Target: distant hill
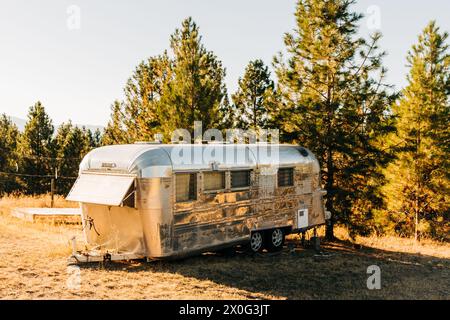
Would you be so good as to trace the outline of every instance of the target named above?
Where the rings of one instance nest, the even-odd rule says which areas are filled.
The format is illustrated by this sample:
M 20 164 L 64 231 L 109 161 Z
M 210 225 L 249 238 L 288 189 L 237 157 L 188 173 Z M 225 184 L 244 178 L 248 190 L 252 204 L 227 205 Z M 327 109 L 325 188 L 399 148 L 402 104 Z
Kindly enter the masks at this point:
M 26 122 L 26 120 L 20 118 L 14 117 L 10 116 L 12 117 L 10 117 L 13 123 L 15 123 L 19 130 L 22 131 L 24 130 Z
M 15 123 L 19 130 L 22 131 L 24 130 L 27 120 L 11 116 L 10 117 L 13 123 Z M 77 124 L 73 124 L 81 129 L 83 126 L 87 129 L 89 129 L 93 132 L 97 129 L 99 129 L 101 131 L 103 131 L 104 127 L 103 126 L 89 125 Z M 59 125 L 61 124 L 57 124 L 56 126 L 55 124 L 55 130 Z

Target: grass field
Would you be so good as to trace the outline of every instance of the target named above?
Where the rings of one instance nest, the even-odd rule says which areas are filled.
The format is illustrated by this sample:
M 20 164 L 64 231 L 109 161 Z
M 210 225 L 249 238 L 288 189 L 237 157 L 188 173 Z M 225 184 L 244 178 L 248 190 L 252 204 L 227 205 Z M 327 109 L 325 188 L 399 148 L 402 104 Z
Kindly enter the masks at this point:
M 68 268 L 66 263 L 70 250 L 69 239 L 74 235 L 81 237 L 81 226 L 53 226 L 40 223 L 28 223 L 9 216 L 9 208 L 16 206 L 30 207 L 49 206 L 49 197 L 43 198 L 8 198 L 0 200 L 0 299 L 7 299 L 450 299 L 450 245 L 426 240 L 416 245 L 412 240 L 393 237 L 377 238 L 359 238 L 351 242 L 343 229 L 338 230 L 339 240 L 322 246 L 327 255 L 317 255 L 313 250 L 301 248 L 295 235 L 286 242 L 292 249 L 285 248 L 281 253 L 274 255 L 264 254 L 256 256 L 238 253 L 234 257 L 210 254 L 169 262 L 145 262 L 139 261 L 127 263 L 93 264 L 82 266 L 79 271 L 80 287 L 69 286 L 68 279 L 72 279 L 77 270 Z M 370 264 L 381 267 L 381 290 L 367 290 L 367 268 Z M 62 207 L 74 206 L 58 198 L 55 205 Z

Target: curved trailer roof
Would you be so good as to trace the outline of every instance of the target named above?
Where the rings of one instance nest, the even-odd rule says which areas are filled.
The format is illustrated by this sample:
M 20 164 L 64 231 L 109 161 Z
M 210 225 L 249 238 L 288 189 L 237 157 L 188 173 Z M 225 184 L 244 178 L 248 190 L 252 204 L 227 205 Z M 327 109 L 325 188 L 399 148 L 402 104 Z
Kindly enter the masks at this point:
M 318 162 L 311 152 L 301 147 L 290 145 L 256 144 L 251 145 L 221 144 L 183 144 L 173 145 L 151 144 L 135 144 L 133 145 L 118 145 L 102 147 L 92 151 L 85 157 L 80 165 L 80 175 L 66 199 L 73 201 L 113 206 L 120 206 L 133 191 L 132 187 L 136 177 L 144 178 L 169 177 L 175 172 L 188 172 L 206 170 L 219 170 L 265 168 L 271 174 L 275 174 L 278 167 L 292 167 L 300 164 L 311 165 L 314 174 L 320 171 Z
M 103 171 L 107 170 L 129 174 L 133 174 L 139 177 L 168 177 L 174 172 L 184 172 L 215 169 L 216 170 L 239 169 L 262 167 L 281 167 L 294 166 L 300 164 L 313 164 L 313 172 L 319 172 L 319 163 L 313 154 L 307 149 L 295 145 L 262 144 L 141 144 L 121 145 L 107 146 L 96 149 L 87 154 L 80 165 L 80 173 L 84 171 Z

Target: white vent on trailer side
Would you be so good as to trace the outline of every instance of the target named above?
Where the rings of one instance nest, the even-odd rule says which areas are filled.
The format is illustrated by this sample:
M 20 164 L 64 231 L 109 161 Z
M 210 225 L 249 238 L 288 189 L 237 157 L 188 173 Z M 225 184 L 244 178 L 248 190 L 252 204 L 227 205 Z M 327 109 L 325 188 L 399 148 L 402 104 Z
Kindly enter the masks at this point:
M 300 229 L 305 228 L 309 226 L 308 219 L 308 209 L 299 209 L 297 213 L 297 228 Z
M 112 206 L 121 206 L 126 199 L 135 191 L 134 186 L 135 176 L 127 175 L 113 175 L 99 174 L 83 173 L 78 178 L 67 197 L 67 200 L 72 201 L 86 203 L 98 204 Z

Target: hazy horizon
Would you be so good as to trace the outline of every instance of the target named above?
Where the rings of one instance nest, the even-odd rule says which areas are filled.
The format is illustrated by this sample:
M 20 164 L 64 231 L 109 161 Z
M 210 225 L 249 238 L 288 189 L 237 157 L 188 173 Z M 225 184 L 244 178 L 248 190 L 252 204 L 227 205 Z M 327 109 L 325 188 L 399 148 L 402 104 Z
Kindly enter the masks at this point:
M 223 63 L 227 70 L 226 82 L 229 94 L 236 90 L 238 78 L 243 74 L 246 64 L 253 59 L 260 58 L 271 67 L 273 55 L 284 49 L 283 34 L 292 30 L 295 25 L 295 1 L 281 1 L 276 3 L 268 0 L 230 1 L 226 2 L 193 0 L 150 1 L 108 2 L 103 0 L 93 1 L 63 1 L 49 0 L 37 2 L 2 0 L 0 4 L 0 35 L 3 45 L 0 51 L 0 113 L 26 120 L 28 108 L 38 100 L 42 102 L 56 125 L 71 119 L 73 123 L 104 126 L 109 119 L 111 102 L 123 98 L 122 89 L 127 79 L 140 61 L 169 48 L 169 37 L 185 17 L 192 16 L 198 25 L 206 48 L 214 52 Z M 380 46 L 389 53 L 384 63 L 389 69 L 388 82 L 400 89 L 406 84 L 406 55 L 421 31 L 430 20 L 435 19 L 442 30 L 449 31 L 450 27 L 450 1 L 432 0 L 433 5 L 420 1 L 361 0 L 353 7 L 356 11 L 369 15 L 375 7 L 380 9 L 380 32 L 384 33 Z M 368 18 L 362 19 L 360 32 L 363 36 L 375 30 L 368 27 Z M 78 22 L 72 20 L 78 9 L 80 14 Z

